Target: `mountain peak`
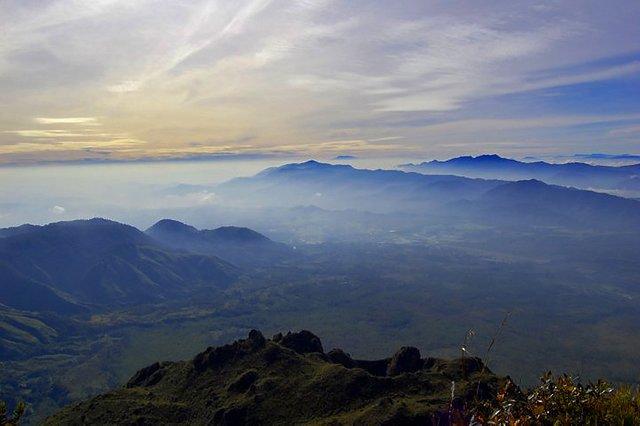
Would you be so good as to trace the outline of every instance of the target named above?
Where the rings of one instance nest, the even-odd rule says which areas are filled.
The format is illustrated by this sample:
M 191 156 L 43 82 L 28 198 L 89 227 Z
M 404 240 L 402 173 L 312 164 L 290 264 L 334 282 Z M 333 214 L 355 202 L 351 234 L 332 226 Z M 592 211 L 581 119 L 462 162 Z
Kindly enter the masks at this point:
M 290 255 L 289 248 L 283 244 L 275 242 L 262 234 L 249 228 L 233 226 L 225 226 L 214 229 L 208 229 L 198 230 L 192 226 L 173 220 L 163 219 L 150 228 L 145 232 L 158 242 L 169 248 L 200 254 L 215 255 L 236 265 L 245 266 L 265 265 L 282 260 Z
M 535 193 L 540 193 L 546 190 L 554 191 L 561 187 L 553 185 L 549 185 L 537 179 L 528 179 L 526 180 L 520 180 L 506 183 L 489 191 L 484 195 L 495 194 L 508 194 L 519 197 L 525 196 L 530 196 Z M 560 188 L 564 190 L 569 188 Z
M 494 161 L 509 160 L 503 157 L 502 157 L 497 154 L 486 154 L 475 157 L 476 160 L 485 161 Z
M 301 170 L 306 169 L 322 169 L 335 168 L 352 168 L 348 165 L 339 165 L 324 163 L 314 160 L 309 160 L 302 163 L 292 163 L 283 166 L 280 168 Z
M 46 227 L 82 227 L 89 226 L 93 227 L 98 226 L 117 226 L 128 227 L 129 225 L 117 222 L 112 220 L 99 217 L 95 217 L 88 219 L 78 219 L 74 220 L 66 221 L 53 222 L 43 226 Z
M 209 237 L 213 237 L 218 240 L 241 242 L 262 242 L 271 241 L 269 238 L 260 233 L 246 227 L 224 226 L 211 230 L 202 231 Z
M 486 166 L 484 165 L 494 166 L 508 164 L 520 164 L 521 162 L 511 159 L 503 157 L 497 154 L 485 154 L 477 156 L 462 156 L 451 158 L 447 160 L 434 160 L 421 163 L 421 165 L 430 166 L 447 166 L 451 165 L 456 166 Z M 416 166 L 412 164 L 400 165 L 403 166 Z
M 172 233 L 174 234 L 179 233 L 181 234 L 198 232 L 198 230 L 194 227 L 175 220 L 169 219 L 162 219 L 150 227 L 145 232 L 152 235 L 159 233 Z
M 497 154 L 485 154 L 474 157 L 472 156 L 467 156 L 454 158 L 445 162 L 461 162 L 459 161 L 478 163 L 507 163 L 518 162 L 515 160 L 506 158 L 501 156 Z
M 505 186 L 514 186 L 525 188 L 531 188 L 547 186 L 553 186 L 546 183 L 540 180 L 532 178 L 533 179 L 523 179 L 515 181 L 507 182 L 506 181 Z
M 349 170 L 354 168 L 352 166 L 343 164 L 334 164 L 324 163 L 314 160 L 310 160 L 300 163 L 291 163 L 280 166 L 267 169 L 257 175 L 259 176 L 272 175 L 276 174 L 305 171 L 308 172 L 334 170 Z
M 131 243 L 138 243 L 146 241 L 149 238 L 136 228 L 130 225 L 107 219 L 97 217 L 89 219 L 81 219 L 69 221 L 63 221 L 50 223 L 41 227 L 32 227 L 31 231 L 42 232 L 40 235 L 47 238 L 56 238 L 62 240 L 71 238 L 75 238 L 84 241 L 89 235 L 93 238 L 99 239 L 105 244 L 120 244 L 124 242 Z M 85 241 L 88 245 L 90 241 Z

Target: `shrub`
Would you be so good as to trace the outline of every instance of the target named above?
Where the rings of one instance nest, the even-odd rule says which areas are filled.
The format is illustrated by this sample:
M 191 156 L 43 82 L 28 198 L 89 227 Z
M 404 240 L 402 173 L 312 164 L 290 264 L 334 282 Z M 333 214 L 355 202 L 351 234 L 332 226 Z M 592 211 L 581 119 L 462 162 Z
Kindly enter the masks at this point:
M 542 377 L 540 385 L 525 394 L 521 393 L 512 382 L 507 382 L 506 386 L 499 391 L 495 401 L 482 403 L 478 408 L 475 415 L 476 421 L 481 424 L 492 425 L 552 425 L 556 426 L 573 425 L 640 425 L 640 403 L 638 390 L 634 391 L 629 387 L 616 388 L 601 380 L 584 386 L 568 375 L 555 377 L 549 372 Z
M 4 401 L 0 401 L 0 426 L 13 426 L 18 425 L 25 411 L 25 405 L 23 402 L 19 402 L 11 416 L 8 413 L 8 406 Z

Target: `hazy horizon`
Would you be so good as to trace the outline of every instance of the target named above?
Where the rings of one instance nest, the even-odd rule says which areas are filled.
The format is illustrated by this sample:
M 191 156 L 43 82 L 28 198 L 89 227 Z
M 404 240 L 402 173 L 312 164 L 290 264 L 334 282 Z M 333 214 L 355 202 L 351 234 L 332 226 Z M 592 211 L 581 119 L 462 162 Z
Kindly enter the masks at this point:
M 172 210 L 179 216 L 180 212 L 190 208 L 221 207 L 212 188 L 216 185 L 237 177 L 251 176 L 267 168 L 314 159 L 318 161 L 335 164 L 349 164 L 356 168 L 373 169 L 395 169 L 399 164 L 431 160 L 423 157 L 361 158 L 316 158 L 291 156 L 246 159 L 161 161 L 89 163 L 69 163 L 0 167 L 0 180 L 5 183 L 0 189 L 0 228 L 15 226 L 27 223 L 44 224 L 57 221 L 103 217 L 128 223 L 143 229 L 167 215 L 170 219 Z M 640 160 L 619 158 L 613 155 L 608 158 L 582 158 L 574 156 L 565 156 L 550 158 L 556 162 L 580 161 L 604 165 L 636 164 Z
M 56 221 L 102 217 L 125 222 L 143 228 L 151 225 L 155 219 L 138 218 L 138 214 L 146 211 L 145 217 L 154 217 L 154 210 L 186 209 L 218 205 L 211 187 L 237 177 L 251 176 L 267 168 L 295 162 L 303 162 L 312 159 L 306 157 L 268 158 L 189 161 L 109 162 L 102 164 L 67 163 L 4 167 L 0 167 L 0 180 L 5 183 L 0 189 L 0 227 L 18 226 L 25 223 L 42 224 Z M 324 158 L 319 161 L 340 164 L 349 164 L 363 168 L 392 168 L 410 158 L 359 159 L 337 160 Z M 49 179 L 53 174 L 56 180 Z

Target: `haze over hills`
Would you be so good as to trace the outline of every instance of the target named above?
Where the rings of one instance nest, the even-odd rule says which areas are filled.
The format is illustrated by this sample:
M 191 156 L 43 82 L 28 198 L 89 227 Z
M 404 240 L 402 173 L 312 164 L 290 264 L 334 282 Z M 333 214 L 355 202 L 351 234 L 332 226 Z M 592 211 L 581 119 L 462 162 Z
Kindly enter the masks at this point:
M 268 169 L 252 177 L 234 179 L 215 188 L 216 193 L 226 200 L 241 202 L 245 205 L 262 207 L 312 205 L 333 210 L 356 209 L 381 213 L 421 211 L 456 200 L 474 198 L 503 183 L 499 181 L 463 178 L 452 176 L 426 176 L 416 173 L 406 173 L 401 171 L 356 169 L 348 165 L 332 165 L 311 160 L 306 162 L 290 164 Z
M 633 326 L 640 319 L 637 254 L 640 249 L 640 202 L 611 195 L 553 185 L 538 180 L 506 181 L 381 170 L 365 170 L 310 161 L 282 166 L 203 190 L 219 204 L 187 209 L 192 215 L 220 223 L 239 223 L 249 227 L 225 226 L 201 230 L 180 220 L 154 218 L 146 232 L 102 218 L 0 229 L 0 354 L 8 364 L 0 376 L 4 385 L 0 399 L 26 399 L 33 408 L 35 422 L 56 408 L 124 384 L 137 369 L 160 359 L 188 359 L 205 345 L 223 343 L 259 326 L 270 333 L 285 328 L 319 329 L 331 344 L 352 347 L 358 358 L 385 356 L 403 343 L 418 346 L 440 357 L 457 356 L 462 338 L 472 326 L 480 337 L 470 353 L 478 354 L 504 316 L 515 310 L 504 343 L 497 350 L 494 368 L 502 374 L 515 374 L 521 383 L 531 384 L 546 369 L 578 371 L 585 377 L 633 382 L 639 377 L 627 367 L 640 340 L 640 335 Z M 291 244 L 291 248 L 268 238 L 253 228 Z
M 614 167 L 615 166 L 594 165 L 578 162 L 555 164 L 541 161 L 531 162 L 523 162 L 494 155 L 464 156 L 442 161 L 435 160 L 416 164 L 404 164 L 399 166 L 402 170 L 430 174 L 449 174 L 474 178 L 513 180 L 537 179 L 547 183 L 586 189 L 593 189 L 630 197 L 640 197 L 640 164 Z
M 137 304 L 182 297 L 193 292 L 194 288 L 214 288 L 229 285 L 237 274 L 235 267 L 215 257 L 166 251 L 155 240 L 133 227 L 104 219 L 93 219 L 54 223 L 44 226 L 26 226 L 3 231 L 4 238 L 0 238 L 0 275 L 3 279 L 2 298 L 0 302 L 10 307 L 29 310 L 51 310 L 61 312 L 75 312 L 83 307 L 125 304 Z M 25 298 L 27 285 L 37 294 L 39 289 L 53 301 L 49 306 L 42 306 L 43 301 L 38 297 Z
M 481 196 L 478 200 L 461 203 L 457 205 L 462 213 L 458 216 L 467 220 L 504 225 L 509 224 L 523 226 L 541 225 L 554 226 L 560 225 L 571 228 L 608 229 L 623 229 L 640 225 L 640 202 L 606 194 L 547 184 L 533 179 L 508 183 L 492 189 Z
M 414 215 L 413 220 L 429 220 L 435 223 L 451 223 L 455 221 L 492 224 L 504 220 L 511 224 L 523 226 L 540 225 L 562 225 L 574 227 L 631 227 L 640 225 L 640 202 L 590 191 L 565 188 L 533 180 L 510 182 L 443 175 L 426 175 L 385 170 L 364 170 L 345 165 L 334 165 L 309 161 L 304 163 L 290 164 L 266 170 L 252 177 L 235 179 L 216 188 L 216 193 L 228 201 L 251 200 L 252 206 L 270 206 L 291 207 L 309 205 L 329 210 L 354 210 L 373 213 Z M 481 161 L 497 162 L 511 161 L 492 156 Z
M 1 353 L 4 358 L 13 358 L 41 350 L 40 344 L 51 342 L 52 335 L 62 334 L 69 325 L 68 316 L 84 316 L 94 313 L 161 303 L 175 304 L 199 297 L 213 298 L 216 293 L 232 284 L 242 272 L 237 266 L 254 266 L 281 260 L 292 254 L 289 248 L 247 228 L 226 227 L 211 231 L 198 231 L 187 225 L 171 220 L 160 221 L 150 229 L 148 235 L 131 226 L 104 219 L 95 219 L 53 223 L 45 226 L 25 225 L 14 228 L 0 229 L 0 307 L 7 310 L 0 312 L 0 340 L 4 344 Z M 41 328 L 50 330 L 42 336 Z M 68 318 L 57 318 L 50 315 L 62 315 Z M 225 258 L 216 257 L 213 253 L 221 254 Z

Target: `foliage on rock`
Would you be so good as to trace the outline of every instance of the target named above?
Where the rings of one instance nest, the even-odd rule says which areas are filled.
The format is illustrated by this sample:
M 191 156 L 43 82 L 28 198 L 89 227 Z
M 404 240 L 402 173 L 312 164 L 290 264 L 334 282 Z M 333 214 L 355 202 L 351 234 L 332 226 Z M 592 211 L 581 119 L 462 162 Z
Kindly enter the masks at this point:
M 488 400 L 482 404 L 476 417 L 479 423 L 490 425 L 556 425 L 560 426 L 579 425 L 640 425 L 640 396 L 638 390 L 634 391 L 629 387 L 616 388 L 602 380 L 584 385 L 568 375 L 555 376 L 549 371 L 541 379 L 542 383 L 525 394 L 521 393 L 510 381 L 499 391 L 495 400 Z
M 19 424 L 21 419 L 23 416 L 26 408 L 23 402 L 18 403 L 12 414 L 10 415 L 6 402 L 0 400 L 0 426 L 15 426 Z

